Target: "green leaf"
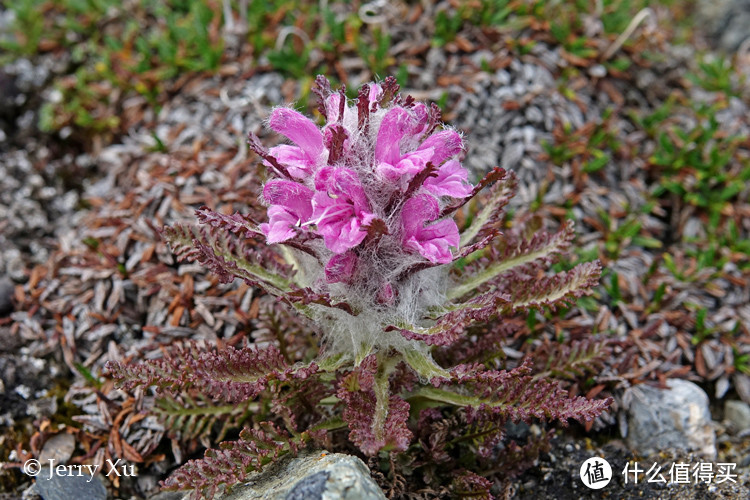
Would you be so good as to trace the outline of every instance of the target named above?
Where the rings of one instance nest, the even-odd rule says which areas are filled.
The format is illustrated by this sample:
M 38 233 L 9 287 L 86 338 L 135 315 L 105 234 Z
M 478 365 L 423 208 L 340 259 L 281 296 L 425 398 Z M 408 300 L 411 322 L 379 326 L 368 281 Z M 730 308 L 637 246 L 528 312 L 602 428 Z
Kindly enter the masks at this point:
M 404 359 L 411 368 L 423 378 L 429 380 L 435 377 L 449 377 L 449 372 L 438 365 L 437 364 L 428 353 L 422 353 L 410 346 L 410 347 L 401 351 Z

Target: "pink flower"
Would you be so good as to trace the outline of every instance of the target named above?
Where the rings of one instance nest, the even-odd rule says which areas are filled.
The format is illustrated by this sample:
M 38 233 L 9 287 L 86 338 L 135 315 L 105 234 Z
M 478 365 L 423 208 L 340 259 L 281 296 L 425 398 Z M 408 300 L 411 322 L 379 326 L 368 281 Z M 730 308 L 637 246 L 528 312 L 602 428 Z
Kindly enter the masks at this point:
M 422 142 L 417 151 L 432 149 L 432 155 L 429 161 L 437 167 L 449 158 L 458 154 L 461 150 L 463 146 L 462 140 L 459 134 L 451 130 L 445 130 L 432 134 Z
M 383 119 L 377 138 L 375 153 L 375 158 L 378 172 L 389 180 L 395 181 L 406 175 L 408 179 L 425 168 L 428 162 L 438 167 L 449 158 L 458 154 L 463 146 L 462 140 L 459 134 L 451 130 L 442 131 L 431 135 L 424 140 L 416 150 L 402 155 L 400 149 L 401 140 L 406 136 L 418 136 L 426 130 L 429 116 L 424 105 L 420 106 L 415 105 L 411 115 L 405 108 L 397 107 L 388 112 Z
M 451 219 L 445 219 L 429 225 L 424 225 L 428 222 L 434 221 L 439 215 L 440 211 L 438 201 L 432 196 L 425 194 L 418 194 L 405 202 L 401 214 L 403 231 L 402 236 L 402 243 L 405 249 L 417 252 L 433 263 L 448 263 L 454 260 L 449 247 L 458 248 L 460 239 L 456 223 Z
M 321 157 L 325 151 L 322 133 L 312 121 L 297 111 L 287 108 L 277 108 L 270 114 L 269 125 L 271 129 L 284 135 L 298 146 L 282 145 L 270 149 L 269 153 L 288 169 L 291 175 L 301 179 L 313 173 Z
M 369 224 L 376 216 L 371 212 L 367 197 L 356 173 L 350 169 L 339 167 L 325 167 L 318 171 L 315 180 L 315 187 L 316 191 L 312 199 L 313 212 L 311 221 L 317 225 L 317 232 L 323 236 L 326 247 L 334 253 L 342 253 L 358 245 L 363 241 L 367 234 L 363 227 Z
M 312 204 L 313 190 L 301 184 L 285 180 L 271 180 L 264 185 L 263 196 L 271 205 L 268 210 L 269 222 L 260 225 L 261 231 L 266 235 L 268 244 L 282 242 L 294 237 L 303 225 L 312 215 Z
M 357 261 L 356 255 L 352 251 L 348 251 L 341 254 L 335 254 L 325 266 L 325 278 L 327 283 L 340 283 L 338 282 L 350 283 L 353 277 Z
M 412 116 L 403 107 L 394 107 L 386 113 L 382 120 L 378 133 L 374 153 L 378 172 L 390 180 L 396 180 L 404 173 L 415 173 L 420 170 L 413 171 L 413 163 L 398 165 L 402 158 L 400 150 L 400 143 L 406 134 L 413 130 L 414 125 Z
M 418 253 L 432 263 L 449 263 L 453 258 L 450 248 L 459 246 L 458 226 L 451 220 L 439 220 L 441 197 L 464 198 L 471 195 L 473 188 L 468 182 L 468 173 L 457 160 L 463 148 L 462 138 L 455 130 L 440 129 L 439 112 L 425 105 L 398 97 L 395 80 L 389 79 L 381 85 L 373 83 L 360 90 L 356 103 L 348 102 L 343 92 L 333 92 L 326 81 L 319 82 L 319 94 L 323 101 L 326 124 L 320 128 L 310 119 L 290 108 L 275 108 L 269 119 L 270 128 L 288 138 L 294 144 L 280 145 L 266 152 L 259 148 L 262 157 L 278 166 L 274 171 L 286 179 L 269 181 L 264 188 L 264 197 L 269 204 L 268 223 L 260 225 L 269 243 L 283 242 L 304 232 L 321 237 L 327 249 L 334 254 L 325 265 L 325 282 L 346 284 L 357 268 L 366 264 L 359 254 L 349 252 L 364 241 L 377 214 L 389 214 L 401 204 L 400 216 L 385 218 L 376 234 L 391 241 L 388 245 L 401 247 L 405 253 Z M 430 164 L 434 166 L 433 175 L 420 177 L 421 186 L 413 179 Z M 368 178 L 368 191 L 364 189 L 361 179 Z M 303 246 L 310 243 L 309 238 L 298 241 Z
M 436 177 L 428 177 L 423 184 L 425 190 L 437 196 L 450 196 L 456 198 L 464 198 L 472 192 L 473 188 L 468 182 L 468 171 L 462 167 L 460 163 L 456 160 L 449 160 L 440 167 Z

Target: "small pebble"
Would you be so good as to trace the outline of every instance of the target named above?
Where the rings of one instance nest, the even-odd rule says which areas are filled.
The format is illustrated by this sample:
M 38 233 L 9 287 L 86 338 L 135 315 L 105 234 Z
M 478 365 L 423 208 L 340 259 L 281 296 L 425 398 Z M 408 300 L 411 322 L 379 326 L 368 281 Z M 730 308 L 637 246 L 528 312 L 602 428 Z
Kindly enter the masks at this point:
M 71 457 L 75 448 L 75 439 L 72 434 L 64 433 L 60 433 L 49 438 L 44 445 L 38 459 L 43 464 L 49 464 L 52 459 L 52 465 L 65 464 Z
M 11 313 L 13 308 L 12 297 L 15 287 L 13 282 L 7 277 L 0 277 L 0 317 L 6 316 Z
M 741 431 L 750 428 L 750 405 L 742 401 L 734 400 L 727 400 L 724 407 L 725 413 L 725 419 L 730 422 L 736 431 Z
M 589 75 L 595 78 L 602 78 L 606 76 L 607 72 L 606 68 L 602 65 L 598 64 L 589 68 L 588 73 L 589 71 Z

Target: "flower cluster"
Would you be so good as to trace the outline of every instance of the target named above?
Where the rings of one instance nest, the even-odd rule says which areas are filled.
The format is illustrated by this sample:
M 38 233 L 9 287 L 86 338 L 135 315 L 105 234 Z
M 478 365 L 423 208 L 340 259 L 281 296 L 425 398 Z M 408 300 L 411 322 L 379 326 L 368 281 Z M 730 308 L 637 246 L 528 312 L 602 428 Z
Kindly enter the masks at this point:
M 329 283 L 352 282 L 366 246 L 379 245 L 379 260 L 399 261 L 398 253 L 417 255 L 433 264 L 444 264 L 454 260 L 451 250 L 459 247 L 459 231 L 453 219 L 441 217 L 441 207 L 450 199 L 462 199 L 472 192 L 467 172 L 457 159 L 463 148 L 461 137 L 455 130 L 441 129 L 439 110 L 409 99 L 403 100 L 396 94 L 397 86 L 391 77 L 380 84 L 372 83 L 361 88 L 356 103 L 349 105 L 343 91 L 332 92 L 326 80 L 318 79 L 325 125 L 319 129 L 311 119 L 292 109 L 279 107 L 270 114 L 269 127 L 288 138 L 295 145 L 279 145 L 265 152 L 254 139 L 250 143 L 277 177 L 264 184 L 263 197 L 269 205 L 268 222 L 259 226 L 270 244 L 293 241 L 312 249 L 325 260 L 325 281 Z M 387 281 L 380 284 L 381 296 L 389 294 L 393 287 Z M 325 251 L 314 241 L 322 240 Z

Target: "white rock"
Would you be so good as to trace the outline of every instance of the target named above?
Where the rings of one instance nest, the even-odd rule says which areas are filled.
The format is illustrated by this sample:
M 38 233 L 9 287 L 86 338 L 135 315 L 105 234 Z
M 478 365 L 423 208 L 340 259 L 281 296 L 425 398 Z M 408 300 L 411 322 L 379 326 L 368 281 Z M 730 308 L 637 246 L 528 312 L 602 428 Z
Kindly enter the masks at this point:
M 672 448 L 690 450 L 711 459 L 716 457 L 716 439 L 708 406 L 709 400 L 705 392 L 695 384 L 684 380 L 675 379 L 667 381 L 668 389 L 664 390 L 643 384 L 628 389 L 622 397 L 622 406 L 627 414 L 627 441 L 629 446 L 642 455 L 648 455 Z

